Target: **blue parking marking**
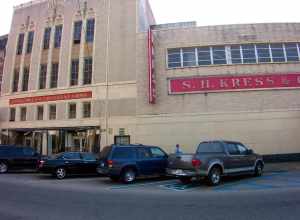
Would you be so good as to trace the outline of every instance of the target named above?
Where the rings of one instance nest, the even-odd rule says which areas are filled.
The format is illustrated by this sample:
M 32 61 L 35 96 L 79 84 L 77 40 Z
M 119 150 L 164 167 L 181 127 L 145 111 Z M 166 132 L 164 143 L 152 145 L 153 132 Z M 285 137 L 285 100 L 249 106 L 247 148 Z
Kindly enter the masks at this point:
M 147 186 L 155 185 L 159 185 L 163 183 L 170 184 L 170 183 L 174 183 L 174 180 L 166 180 L 162 181 L 159 181 L 147 183 L 138 183 L 126 185 L 120 185 L 111 187 L 108 189 L 115 190 L 122 189 L 126 189 L 138 187 Z

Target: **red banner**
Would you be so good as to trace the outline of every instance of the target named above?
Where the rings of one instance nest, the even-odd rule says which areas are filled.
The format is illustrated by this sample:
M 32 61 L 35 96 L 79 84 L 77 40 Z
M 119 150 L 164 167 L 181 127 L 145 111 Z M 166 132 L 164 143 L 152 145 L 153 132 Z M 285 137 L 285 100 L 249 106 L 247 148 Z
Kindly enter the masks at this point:
M 72 100 L 79 99 L 92 98 L 92 91 L 88 91 L 86 92 L 70 93 L 51 95 L 44 96 L 26 97 L 22 98 L 10 99 L 9 102 L 10 105 L 25 104 L 33 103 L 46 102 L 58 101 L 65 100 Z
M 148 31 L 148 89 L 149 103 L 151 104 L 155 104 L 156 102 L 156 82 L 155 78 L 154 59 L 154 43 L 152 27 L 150 27 Z
M 253 75 L 226 76 L 200 76 L 181 78 L 177 78 L 169 79 L 169 93 L 172 94 L 197 93 L 222 92 L 232 91 L 255 90 L 280 89 L 285 89 L 300 88 L 300 73 L 275 73 L 277 74 Z

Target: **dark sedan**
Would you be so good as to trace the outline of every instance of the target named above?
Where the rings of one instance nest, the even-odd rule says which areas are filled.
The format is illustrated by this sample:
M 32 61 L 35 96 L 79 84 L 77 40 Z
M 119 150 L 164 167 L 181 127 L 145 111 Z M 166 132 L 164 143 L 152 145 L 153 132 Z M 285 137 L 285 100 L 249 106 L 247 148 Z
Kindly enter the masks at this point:
M 40 173 L 47 173 L 51 174 L 57 178 L 58 179 L 64 179 L 67 175 L 90 174 L 96 174 L 96 169 L 98 165 L 98 161 L 95 155 L 91 153 L 73 152 L 66 152 L 54 156 L 46 160 L 43 160 L 39 161 L 39 165 L 38 165 Z

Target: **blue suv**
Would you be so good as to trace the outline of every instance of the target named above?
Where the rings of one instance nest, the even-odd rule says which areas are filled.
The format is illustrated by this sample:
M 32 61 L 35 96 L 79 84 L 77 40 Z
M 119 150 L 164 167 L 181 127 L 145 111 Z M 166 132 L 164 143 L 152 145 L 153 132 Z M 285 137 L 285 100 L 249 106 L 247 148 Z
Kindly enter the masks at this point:
M 120 180 L 125 183 L 130 183 L 135 181 L 137 177 L 142 176 L 146 176 L 165 175 L 168 162 L 167 163 L 168 155 L 160 148 L 155 146 L 135 145 L 112 145 L 104 148 L 100 153 L 100 162 L 97 171 L 100 174 L 106 175 L 110 177 L 114 181 Z

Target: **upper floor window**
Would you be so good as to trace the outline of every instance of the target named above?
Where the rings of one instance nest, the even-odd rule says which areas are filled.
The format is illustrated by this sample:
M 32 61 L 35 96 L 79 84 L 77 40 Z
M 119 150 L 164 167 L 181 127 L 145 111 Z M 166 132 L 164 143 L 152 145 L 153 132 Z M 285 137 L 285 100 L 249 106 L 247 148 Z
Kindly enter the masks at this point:
M 215 46 L 180 48 L 172 49 L 168 49 L 167 54 L 168 64 L 168 68 L 176 68 L 196 66 L 212 65 L 229 64 L 247 64 L 270 63 L 295 62 L 299 62 L 300 56 L 300 43 L 260 43 L 258 44 L 225 45 Z
M 69 112 L 68 110 L 69 119 L 75 119 L 77 114 L 76 107 L 76 103 L 70 103 L 69 106 Z
M 76 21 L 74 24 L 73 40 L 74 45 L 75 44 L 79 44 L 81 43 L 81 39 L 82 25 L 82 21 Z
M 28 91 L 29 77 L 29 67 L 24 67 L 23 73 L 22 86 L 22 91 Z
M 16 109 L 14 108 L 10 108 L 10 112 L 9 121 L 13 122 L 14 120 L 15 122 L 16 114 Z
M 50 88 L 57 88 L 58 82 L 58 78 L 59 64 L 57 63 L 53 63 L 52 66 L 51 71 L 50 84 Z
M 49 49 L 50 45 L 51 29 L 50 27 L 49 27 L 45 29 L 44 34 L 43 45 L 43 49 Z
M 78 85 L 78 81 L 79 69 L 79 60 L 77 59 L 73 60 L 72 59 L 71 68 L 71 74 L 70 85 L 73 86 Z
M 27 115 L 27 108 L 25 107 L 21 107 L 20 110 L 20 121 L 26 121 L 27 117 L 26 119 Z
M 95 23 L 95 19 L 89 19 L 87 20 L 86 31 L 86 42 L 93 42 L 94 40 Z
M 27 40 L 27 46 L 26 53 L 28 54 L 32 52 L 33 43 L 34 37 L 34 32 L 32 31 L 30 32 L 29 32 Z
M 17 48 L 17 55 L 21 55 L 23 51 L 24 37 L 24 33 L 20 33 L 22 34 L 19 34 Z
M 83 118 L 90 118 L 91 116 L 91 102 L 84 102 L 83 105 Z
M 59 25 L 55 27 L 55 32 L 54 47 L 56 48 L 60 48 L 61 44 L 62 32 L 63 26 L 61 25 Z
M 56 105 L 54 104 L 50 105 L 49 106 L 49 120 L 56 120 Z
M 93 58 L 91 57 L 87 58 L 85 58 L 84 63 L 84 70 L 83 81 L 83 85 L 91 84 L 92 83 L 92 79 L 93 65 Z
M 13 79 L 12 88 L 12 92 L 17 92 L 18 91 L 19 77 L 19 70 L 16 69 L 14 72 Z
M 46 88 L 47 72 L 47 64 L 41 64 L 40 68 L 39 81 L 39 89 L 44 89 Z
M 37 120 L 43 120 L 44 114 L 44 106 L 37 106 Z

